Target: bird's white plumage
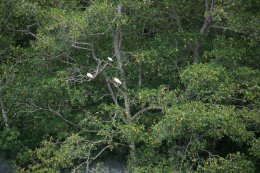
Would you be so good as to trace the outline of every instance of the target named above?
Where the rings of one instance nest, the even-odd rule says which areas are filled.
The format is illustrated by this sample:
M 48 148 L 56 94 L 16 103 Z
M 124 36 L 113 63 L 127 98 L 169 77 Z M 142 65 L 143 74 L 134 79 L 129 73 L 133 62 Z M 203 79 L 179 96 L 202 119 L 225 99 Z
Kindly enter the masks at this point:
M 108 60 L 111 62 L 114 60 L 110 57 L 108 57 Z
M 118 79 L 119 78 L 114 77 L 113 76 L 113 81 L 120 85 L 123 83 Z
M 94 77 L 91 73 L 87 73 L 87 77 L 91 78 L 92 80 Z

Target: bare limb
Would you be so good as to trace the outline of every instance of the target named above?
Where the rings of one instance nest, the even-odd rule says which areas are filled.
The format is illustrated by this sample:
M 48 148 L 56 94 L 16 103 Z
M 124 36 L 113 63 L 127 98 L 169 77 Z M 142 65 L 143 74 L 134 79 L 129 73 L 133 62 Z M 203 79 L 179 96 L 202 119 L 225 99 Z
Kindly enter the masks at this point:
M 142 75 L 143 77 L 142 73 L 143 75 L 142 66 L 140 62 L 138 65 L 138 72 L 139 70 L 138 79 L 138 86 L 141 86 L 142 84 Z
M 56 111 L 54 110 L 50 107 L 48 107 L 48 110 L 54 114 L 55 115 L 56 115 L 61 118 L 61 119 L 69 124 L 76 126 L 78 126 L 78 125 L 64 118 L 60 113 L 60 111 Z M 46 110 L 47 110 L 47 109 L 46 108 Z
M 2 112 L 2 114 L 5 126 L 7 131 L 10 130 L 9 121 L 8 120 L 7 111 L 6 110 L 3 102 L 1 93 L 0 94 L 0 105 Z M 0 91 L 1 92 L 1 89 Z
M 192 143 L 192 138 L 190 138 L 189 142 L 185 148 L 183 149 L 185 150 L 184 153 L 184 157 L 181 162 L 180 169 L 181 172 L 182 170 L 183 164 L 185 160 L 185 159 L 187 156 L 188 151 L 189 147 Z
M 116 56 L 119 68 L 119 70 L 121 77 L 122 81 L 122 85 L 123 89 L 122 92 L 124 99 L 125 110 L 126 114 L 127 120 L 130 120 L 131 118 L 130 102 L 129 99 L 128 90 L 126 82 L 126 77 L 124 68 L 124 64 L 123 59 L 121 55 L 121 40 L 122 38 L 120 26 L 117 26 L 115 30 L 113 32 L 113 40 L 115 55 Z M 119 4 L 117 7 L 117 14 L 118 16 L 122 15 L 122 4 Z
M 89 171 L 89 166 L 91 162 L 95 160 L 108 148 L 109 148 L 109 145 L 105 146 L 95 157 L 91 158 L 90 159 L 91 151 L 94 147 L 94 145 L 93 145 L 89 148 L 88 152 L 88 156 L 86 161 L 81 163 L 80 165 L 75 168 L 74 168 L 73 172 L 77 172 L 75 171 L 80 168 L 82 165 L 86 164 L 86 167 L 85 172 L 88 173 Z
M 215 2 L 215 0 L 205 0 L 205 16 L 206 14 L 205 18 L 204 23 L 200 30 L 200 34 L 202 34 L 203 35 L 208 33 L 210 26 L 212 22 L 212 18 L 211 14 L 214 8 Z
M 29 105 L 33 107 L 35 109 L 31 111 L 23 111 L 25 112 L 29 112 L 44 111 L 48 111 L 61 118 L 62 120 L 71 125 L 79 127 L 80 126 L 68 120 L 61 115 L 60 110 L 60 106 L 59 104 L 59 109 L 57 110 L 55 110 L 49 106 L 47 108 L 41 107 L 35 104 L 33 100 L 31 99 L 27 100 L 29 101 Z
M 162 110 L 162 107 L 149 107 L 142 109 L 136 113 L 131 117 L 131 122 L 133 120 L 141 114 L 142 114 L 148 111 L 153 110 Z
M 78 49 L 87 50 L 91 51 L 91 49 L 80 46 L 73 44 L 71 46 Z
M 216 0 L 205 0 L 205 16 L 204 23 L 200 30 L 200 34 L 203 35 L 207 35 L 212 22 L 212 16 L 211 16 L 214 9 L 215 1 Z M 194 59 L 194 63 L 197 63 L 198 61 L 199 56 L 200 52 L 200 44 L 198 41 L 195 46 L 192 51 L 193 51 Z
M 102 73 L 103 76 L 105 80 L 111 96 L 113 100 L 113 101 L 117 106 L 118 104 L 117 98 L 116 96 L 111 85 L 109 78 L 106 71 L 104 70 Z M 92 55 L 94 60 L 98 63 L 100 61 L 97 57 L 95 51 L 95 49 L 92 43 Z

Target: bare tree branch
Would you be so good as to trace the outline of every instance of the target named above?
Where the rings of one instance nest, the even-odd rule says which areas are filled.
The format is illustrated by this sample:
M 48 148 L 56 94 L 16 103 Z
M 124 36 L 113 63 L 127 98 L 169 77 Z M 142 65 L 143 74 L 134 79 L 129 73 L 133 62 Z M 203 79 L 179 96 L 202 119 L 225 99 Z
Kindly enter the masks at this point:
M 104 69 L 102 73 L 102 74 L 105 80 L 111 96 L 113 100 L 113 101 L 117 106 L 118 104 L 117 98 L 116 96 L 111 85 L 109 78 L 106 71 Z M 98 63 L 100 61 L 97 57 L 95 51 L 95 49 L 92 43 L 92 55 L 94 60 Z
M 10 128 L 8 119 L 7 112 L 2 99 L 1 90 L 0 91 L 0 105 L 1 109 L 4 122 L 6 129 L 7 130 L 11 129 Z
M 212 18 L 211 14 L 214 8 L 215 2 L 215 0 L 205 0 L 205 18 L 204 23 L 200 30 L 200 34 L 202 34 L 203 35 L 208 33 L 210 26 L 212 22 Z
M 131 117 L 131 122 L 133 120 L 141 114 L 142 114 L 148 111 L 153 110 L 162 110 L 162 107 L 149 107 L 142 109 L 136 113 Z
M 41 107 L 35 104 L 33 100 L 31 99 L 27 100 L 29 101 L 29 105 L 34 109 L 31 111 L 21 111 L 18 113 L 23 112 L 30 112 L 30 113 L 38 111 L 46 111 L 50 112 L 59 117 L 64 121 L 69 124 L 75 126 L 79 127 L 79 125 L 72 122 L 63 117 L 60 112 L 61 107 L 59 104 L 59 108 L 58 110 L 54 110 L 51 106 L 46 107 L 48 108 L 44 107 Z
M 208 33 L 210 26 L 212 22 L 212 16 L 211 16 L 214 9 L 215 4 L 215 0 L 205 0 L 205 17 L 203 25 L 200 30 L 200 34 L 202 35 L 206 35 Z M 194 61 L 194 63 L 197 63 L 198 61 L 199 56 L 200 52 L 200 44 L 198 41 L 195 46 L 192 51 L 193 51 Z
M 139 72 L 138 77 L 138 86 L 141 86 L 142 84 L 143 79 L 142 81 L 143 74 L 142 67 L 141 63 L 138 63 L 138 74 Z
M 122 85 L 123 89 L 122 92 L 124 99 L 125 110 L 127 119 L 130 120 L 131 118 L 130 102 L 129 99 L 128 90 L 126 82 L 126 77 L 124 68 L 124 64 L 123 59 L 121 55 L 121 39 L 122 39 L 120 26 L 117 26 L 115 30 L 113 32 L 113 40 L 115 55 L 116 56 L 119 68 L 120 75 L 122 80 Z M 120 16 L 122 15 L 122 4 L 119 4 L 117 7 L 117 15 Z

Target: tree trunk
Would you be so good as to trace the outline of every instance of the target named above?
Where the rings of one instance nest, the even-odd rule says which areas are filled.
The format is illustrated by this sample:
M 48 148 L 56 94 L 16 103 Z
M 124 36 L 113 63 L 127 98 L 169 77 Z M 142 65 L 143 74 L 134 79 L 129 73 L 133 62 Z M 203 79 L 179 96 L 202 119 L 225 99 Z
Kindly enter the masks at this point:
M 123 58 L 121 54 L 121 41 L 122 37 L 121 33 L 121 29 L 119 25 L 117 25 L 113 33 L 113 40 L 115 55 L 116 56 L 120 74 L 120 78 L 122 79 L 122 93 L 124 98 L 124 102 L 126 118 L 127 122 L 130 122 L 131 120 L 131 114 L 130 101 L 128 93 L 127 83 L 124 67 L 124 62 Z M 129 144 L 130 152 L 130 156 L 133 162 L 135 162 L 135 145 L 134 141 L 130 141 Z M 117 13 L 119 17 L 122 13 L 122 4 L 119 4 L 117 7 Z
M 210 26 L 212 22 L 212 19 L 211 14 L 214 9 L 215 1 L 216 0 L 205 0 L 205 17 L 203 25 L 200 29 L 200 35 L 206 36 L 209 31 Z M 193 53 L 194 63 L 198 63 L 199 62 L 200 50 L 200 45 L 199 40 L 194 47 L 192 51 L 193 51 Z
M 143 72 L 142 71 L 142 66 L 140 62 L 138 65 L 139 76 L 138 74 L 138 86 L 141 86 L 142 84 L 142 76 Z
M 122 93 L 124 98 L 124 102 L 127 119 L 128 120 L 132 119 L 131 118 L 130 104 L 129 101 L 128 90 L 126 82 L 126 78 L 124 68 L 124 64 L 123 59 L 121 55 L 121 31 L 120 26 L 117 26 L 113 34 L 114 49 L 116 58 L 117 58 L 118 65 L 119 67 L 120 77 L 122 80 L 122 86 L 123 88 Z M 119 16 L 121 15 L 122 8 L 122 4 L 119 4 L 117 8 L 118 17 Z
M 9 130 L 10 129 L 9 122 L 6 109 L 5 108 L 2 98 L 1 92 L 0 94 L 0 105 L 1 109 L 4 122 L 6 129 Z
M 194 63 L 198 63 L 199 59 L 200 52 L 199 54 L 200 50 L 200 45 L 198 41 L 193 49 L 193 56 L 194 60 L 193 58 Z

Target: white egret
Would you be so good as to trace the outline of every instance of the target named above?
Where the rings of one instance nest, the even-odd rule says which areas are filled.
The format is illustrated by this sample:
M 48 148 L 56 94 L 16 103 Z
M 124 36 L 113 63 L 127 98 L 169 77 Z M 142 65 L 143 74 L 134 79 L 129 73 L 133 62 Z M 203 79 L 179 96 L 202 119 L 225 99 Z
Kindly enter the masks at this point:
M 91 73 L 87 73 L 87 77 L 91 78 L 92 80 L 94 77 Z
M 111 62 L 113 62 L 113 59 L 110 57 L 108 57 L 108 60 Z
M 117 78 L 115 77 L 112 77 L 112 80 L 116 83 L 120 85 L 123 83 Z

